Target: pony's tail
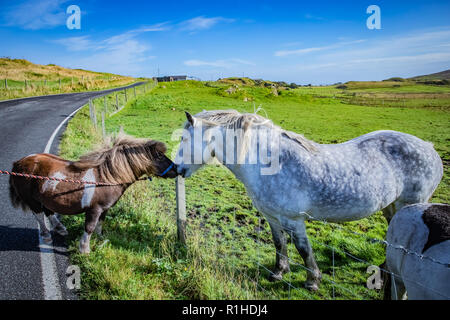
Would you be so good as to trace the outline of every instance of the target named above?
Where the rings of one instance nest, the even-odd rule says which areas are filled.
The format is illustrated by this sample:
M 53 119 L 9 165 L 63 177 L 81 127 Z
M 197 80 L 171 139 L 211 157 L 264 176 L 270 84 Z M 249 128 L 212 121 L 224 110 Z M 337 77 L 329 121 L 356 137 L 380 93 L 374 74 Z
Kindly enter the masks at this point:
M 20 208 L 25 211 L 27 211 L 31 209 L 29 205 L 24 201 L 18 192 L 15 184 L 15 180 L 13 176 L 10 176 L 9 183 L 9 191 L 11 203 L 14 208 Z M 14 171 L 16 167 L 16 163 L 14 163 L 13 170 Z

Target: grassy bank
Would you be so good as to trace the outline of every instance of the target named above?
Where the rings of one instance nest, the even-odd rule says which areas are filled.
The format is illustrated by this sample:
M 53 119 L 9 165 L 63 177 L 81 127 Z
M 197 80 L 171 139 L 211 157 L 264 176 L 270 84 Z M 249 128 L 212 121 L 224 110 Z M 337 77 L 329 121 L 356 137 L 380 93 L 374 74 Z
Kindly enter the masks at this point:
M 33 96 L 86 91 L 103 90 L 127 85 L 138 81 L 138 79 L 107 73 L 96 72 L 78 69 L 70 69 L 55 65 L 43 65 L 35 64 L 23 59 L 0 58 L 0 100 L 19 98 Z
M 307 228 L 319 266 L 325 278 L 318 293 L 310 293 L 302 288 L 306 275 L 299 255 L 291 242 L 289 246 L 289 256 L 296 264 L 291 265 L 292 272 L 286 275 L 285 282 L 272 283 L 267 280 L 268 270 L 274 265 L 274 250 L 268 225 L 252 206 L 243 186 L 229 171 L 219 166 L 208 166 L 186 181 L 186 191 L 188 219 L 188 249 L 182 247 L 176 240 L 174 180 L 155 179 L 151 182 L 140 182 L 131 187 L 107 216 L 102 237 L 93 236 L 91 255 L 82 257 L 77 251 L 77 242 L 82 233 L 84 216 L 66 217 L 65 222 L 69 229 L 71 260 L 82 267 L 82 284 L 81 297 L 88 299 L 240 299 L 244 298 L 317 299 L 330 299 L 334 296 L 339 299 L 380 299 L 381 293 L 365 288 L 367 264 L 350 259 L 343 250 L 377 266 L 384 261 L 384 246 L 367 241 L 363 238 L 320 222 L 307 222 Z M 329 87 L 274 91 L 271 87 L 236 85 L 231 91 L 229 83 L 185 81 L 159 84 L 153 91 L 136 100 L 129 101 L 123 110 L 106 120 L 107 132 L 116 132 L 122 125 L 126 133 L 141 137 L 148 137 L 166 142 L 170 152 L 174 150 L 178 141 L 171 141 L 172 132 L 185 122 L 184 110 L 195 113 L 205 109 L 235 109 L 251 113 L 260 104 L 274 122 L 287 129 L 304 134 L 308 138 L 321 143 L 339 143 L 374 130 L 389 129 L 407 132 L 434 143 L 445 164 L 445 176 L 433 198 L 433 202 L 448 202 L 450 151 L 449 106 L 445 99 L 450 90 L 431 86 L 426 89 L 439 96 L 438 108 L 431 108 L 411 97 L 412 105 L 364 104 L 365 96 L 360 101 L 346 99 L 364 89 L 346 90 Z M 89 110 L 83 109 L 69 124 L 61 144 L 61 156 L 74 159 L 101 141 L 101 135 L 90 127 Z M 344 228 L 376 238 L 384 238 L 387 225 L 380 212 L 368 218 L 344 224 Z M 370 89 L 386 95 L 405 93 L 404 87 L 385 89 L 380 88 Z M 330 246 L 335 247 L 334 260 Z M 418 89 L 408 88 L 416 93 Z M 334 279 L 337 285 L 330 283 Z

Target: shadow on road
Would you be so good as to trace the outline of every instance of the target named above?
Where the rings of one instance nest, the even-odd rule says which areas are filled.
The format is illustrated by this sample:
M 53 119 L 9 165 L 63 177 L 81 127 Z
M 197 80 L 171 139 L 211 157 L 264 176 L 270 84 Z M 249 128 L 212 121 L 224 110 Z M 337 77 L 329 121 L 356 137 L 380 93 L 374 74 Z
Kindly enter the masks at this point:
M 0 252 L 7 251 L 29 251 L 40 252 L 38 236 L 38 233 L 36 229 L 21 228 L 5 226 L 0 226 Z M 64 239 L 58 236 L 52 235 L 54 241 L 53 243 L 54 247 L 53 252 L 56 254 L 65 255 L 66 257 L 67 252 L 56 249 L 58 247 L 64 244 Z

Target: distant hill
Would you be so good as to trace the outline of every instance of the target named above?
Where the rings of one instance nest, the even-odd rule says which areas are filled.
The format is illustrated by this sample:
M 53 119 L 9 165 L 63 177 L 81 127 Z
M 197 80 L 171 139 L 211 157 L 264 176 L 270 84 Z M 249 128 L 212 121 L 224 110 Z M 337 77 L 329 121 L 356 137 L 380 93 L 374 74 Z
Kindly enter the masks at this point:
M 444 71 L 427 75 L 417 76 L 409 79 L 411 79 L 416 81 L 420 81 L 439 80 L 450 80 L 450 69 L 445 71 Z
M 107 73 L 88 71 L 80 69 L 74 69 L 66 68 L 52 64 L 45 65 L 35 64 L 24 59 L 0 58 L 0 78 L 4 79 L 20 81 L 29 80 L 57 80 L 61 78 L 74 78 L 79 79 L 83 77 L 86 79 L 94 79 L 112 77 L 118 80 L 123 79 L 131 80 L 134 78 Z

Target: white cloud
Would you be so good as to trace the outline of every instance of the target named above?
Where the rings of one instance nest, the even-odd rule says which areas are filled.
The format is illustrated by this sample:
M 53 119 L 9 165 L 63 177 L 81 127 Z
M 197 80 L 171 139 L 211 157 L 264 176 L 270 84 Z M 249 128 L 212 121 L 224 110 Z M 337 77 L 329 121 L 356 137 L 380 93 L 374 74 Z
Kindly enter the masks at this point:
M 29 0 L 19 5 L 13 6 L 3 11 L 3 18 L 6 22 L 6 26 L 17 26 L 24 29 L 35 30 L 47 28 L 51 28 L 65 24 L 66 20 L 66 9 L 62 5 L 68 2 L 68 0 Z
M 78 66 L 96 71 L 105 71 L 127 75 L 140 75 L 142 62 L 156 58 L 147 54 L 151 49 L 151 45 L 137 38 L 144 33 L 162 31 L 169 29 L 165 26 L 165 22 L 157 25 L 143 27 L 131 30 L 103 39 L 98 39 L 94 40 L 87 36 L 66 38 L 54 40 L 52 42 L 65 46 L 68 51 L 86 52 L 88 54 L 76 62 Z
M 230 59 L 218 60 L 213 61 L 191 60 L 184 61 L 185 66 L 195 67 L 206 66 L 210 67 L 227 68 L 227 69 L 240 65 L 254 65 L 254 64 L 248 61 L 240 59 L 234 58 Z
M 52 42 L 63 45 L 69 51 L 83 51 L 95 48 L 95 47 L 94 43 L 90 40 L 88 36 L 82 36 L 78 37 L 71 37 L 54 40 Z
M 300 55 L 309 53 L 313 52 L 322 51 L 338 48 L 344 46 L 355 44 L 357 44 L 367 41 L 365 40 L 357 40 L 353 41 L 343 42 L 333 44 L 331 45 L 319 47 L 313 47 L 300 49 L 292 50 L 283 50 L 277 51 L 273 54 L 276 56 L 281 57 L 292 55 Z
M 450 60 L 450 52 L 438 52 L 436 53 L 431 53 L 415 55 L 409 55 L 388 57 L 374 58 L 364 58 L 344 61 L 338 62 L 334 62 L 319 64 L 303 64 L 294 66 L 293 68 L 299 71 L 322 69 L 331 68 L 346 68 L 353 67 L 359 65 L 373 66 L 377 66 L 381 65 L 385 67 L 389 65 L 394 65 L 398 67 L 402 64 L 421 63 L 428 63 L 445 62 Z
M 292 60 L 277 59 L 275 64 L 265 67 L 265 72 L 272 74 L 282 74 L 287 81 L 298 81 L 308 83 L 332 83 L 340 81 L 359 80 L 381 80 L 395 76 L 408 77 L 446 70 L 450 64 L 450 52 L 447 48 L 450 41 L 450 27 L 443 27 L 435 30 L 412 30 L 405 34 L 399 34 L 381 38 L 377 37 L 358 46 L 345 45 L 320 47 L 321 50 L 312 50 L 313 54 L 303 52 L 301 56 L 292 56 L 298 60 L 297 64 Z
M 193 31 L 204 30 L 208 29 L 212 27 L 220 22 L 225 22 L 229 23 L 234 22 L 234 19 L 229 19 L 221 17 L 216 17 L 208 18 L 203 16 L 199 16 L 182 22 L 180 24 L 182 30 Z

